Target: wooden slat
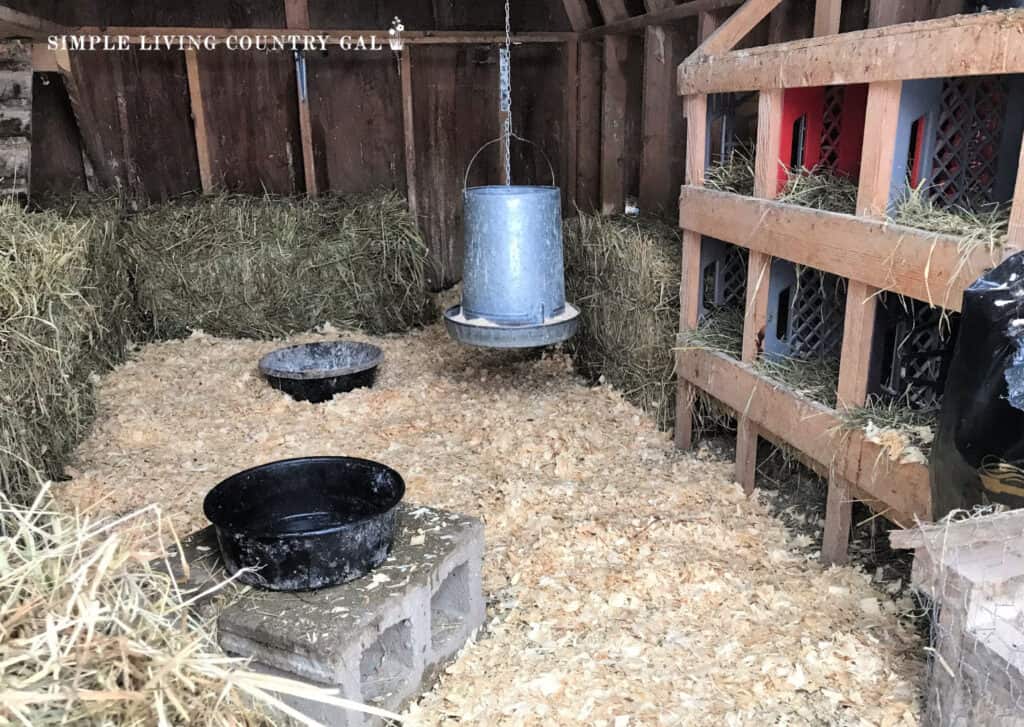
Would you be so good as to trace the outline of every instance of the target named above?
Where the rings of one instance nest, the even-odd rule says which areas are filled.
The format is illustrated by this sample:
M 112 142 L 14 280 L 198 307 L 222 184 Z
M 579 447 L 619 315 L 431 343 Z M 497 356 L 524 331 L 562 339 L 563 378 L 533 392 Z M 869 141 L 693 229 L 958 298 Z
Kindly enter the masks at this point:
M 1024 249 L 1024 140 L 1022 140 L 1017 176 L 1013 198 L 1009 225 L 1007 245 L 1018 249 Z
M 600 209 L 601 153 L 601 102 L 603 51 L 601 43 L 581 42 L 579 46 L 578 94 L 577 167 L 576 202 L 581 210 L 590 212 Z
M 416 187 L 416 161 L 415 128 L 412 83 L 412 71 L 411 52 L 402 52 L 400 69 L 402 92 L 404 140 L 408 206 L 413 217 L 418 219 L 418 209 Z
M 964 263 L 957 249 L 959 238 L 931 233 L 878 220 L 867 219 L 707 189 L 688 187 L 681 189 L 680 216 L 694 231 L 759 252 L 825 271 L 842 277 L 860 279 L 876 288 L 890 291 L 956 311 L 961 308 L 961 292 L 983 272 L 1001 261 L 1001 257 L 978 248 Z
M 191 109 L 193 120 L 202 192 L 209 195 L 213 190 L 212 165 L 208 135 L 208 131 L 201 87 L 197 51 L 193 50 L 186 50 L 185 54 Z
M 304 55 L 300 52 L 296 59 L 296 68 L 298 96 L 299 122 L 300 136 L 303 161 L 303 169 L 306 195 L 316 198 L 319 194 L 319 182 L 317 178 L 312 128 L 309 101 L 307 65 Z
M 730 50 L 738 43 L 759 23 L 773 10 L 781 4 L 782 0 L 748 0 L 741 7 L 736 10 L 730 18 L 719 26 L 692 54 L 691 58 L 720 54 Z
M 626 115 L 627 111 L 628 79 L 627 71 L 629 48 L 628 37 L 607 37 L 604 42 L 604 68 L 602 97 L 601 146 L 600 150 L 601 170 L 601 214 L 614 214 L 623 212 L 625 196 Z
M 582 39 L 593 39 L 616 34 L 625 34 L 636 33 L 651 25 L 666 25 L 705 13 L 736 7 L 741 4 L 744 0 L 692 0 L 665 10 L 632 17 L 595 27 L 580 34 Z
M 682 254 L 680 294 L 680 331 L 692 330 L 698 325 L 700 311 L 699 301 L 701 281 L 700 259 L 702 239 L 700 234 L 687 228 L 686 217 L 680 215 L 680 226 L 684 228 L 682 238 Z M 686 121 L 686 145 L 688 152 L 685 163 L 686 181 L 695 188 L 703 186 L 705 174 L 707 127 L 707 97 L 702 95 L 684 97 L 683 104 Z M 674 441 L 677 448 L 688 449 L 693 445 L 693 404 L 695 391 L 682 375 L 678 375 Z
M 838 34 L 840 30 L 840 25 L 842 10 L 842 0 L 816 0 L 814 23 L 814 35 L 818 37 L 829 35 Z
M 593 27 L 593 22 L 585 0 L 563 0 L 563 5 L 573 31 L 578 33 Z
M 301 38 L 307 36 L 322 37 L 329 46 L 337 46 L 343 37 L 354 39 L 362 35 L 369 44 L 371 36 L 376 36 L 377 43 L 385 48 L 380 52 L 388 52 L 387 31 L 380 29 L 356 29 L 316 28 L 304 29 L 298 34 L 294 28 L 157 27 L 125 26 L 102 28 L 93 26 L 73 29 L 75 34 L 110 36 L 126 36 L 128 44 L 137 45 L 144 39 L 151 44 L 154 35 L 183 36 L 198 36 L 217 44 L 223 44 L 228 38 L 280 36 L 298 36 L 301 47 Z M 406 45 L 504 44 L 505 40 L 504 31 L 421 31 L 405 30 L 401 36 Z M 569 32 L 526 32 L 512 34 L 512 43 L 562 43 L 576 39 L 576 34 Z
M 821 404 L 791 391 L 777 382 L 759 373 L 749 364 L 738 362 L 723 354 L 706 350 L 692 349 L 679 352 L 677 367 L 680 377 L 706 391 L 735 412 L 742 413 L 774 440 L 787 442 L 824 467 L 832 469 L 862 492 L 877 512 L 883 512 L 887 518 L 901 525 L 913 524 L 915 516 L 923 520 L 931 518 L 930 490 L 927 466 L 918 464 L 898 464 L 890 461 L 879 445 L 868 442 L 861 431 L 845 431 L 836 412 Z
M 285 8 L 286 23 L 289 29 L 308 29 L 310 26 L 310 17 L 309 13 L 308 0 L 284 0 Z
M 58 24 L 40 17 L 4 6 L 0 6 L 0 39 L 7 38 L 25 38 L 41 40 L 46 40 L 48 36 L 61 34 L 68 31 L 62 26 Z
M 563 181 L 563 203 L 566 210 L 575 210 L 577 206 L 576 190 L 577 186 L 577 175 L 579 115 L 579 42 L 571 41 L 566 44 L 566 89 L 564 122 L 567 135 L 566 144 L 566 151 L 563 157 L 562 177 Z
M 679 93 L 686 94 L 860 83 L 895 80 L 1024 72 L 1024 9 L 953 17 L 796 41 L 708 57 L 692 55 L 678 70 Z

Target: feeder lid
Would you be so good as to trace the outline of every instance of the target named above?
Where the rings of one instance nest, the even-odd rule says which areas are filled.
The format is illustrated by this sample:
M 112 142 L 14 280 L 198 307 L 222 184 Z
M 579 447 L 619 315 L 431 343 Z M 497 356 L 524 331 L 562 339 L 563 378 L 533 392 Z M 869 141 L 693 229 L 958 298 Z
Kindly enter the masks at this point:
M 368 343 L 347 341 L 333 341 L 297 345 L 276 350 L 264 356 L 259 363 L 259 369 L 264 376 L 297 380 L 323 379 L 344 376 L 368 370 L 378 366 L 383 359 L 383 351 L 378 347 Z
M 444 312 L 445 322 L 448 334 L 461 343 L 474 346 L 493 348 L 526 348 L 552 345 L 566 340 L 574 335 L 578 327 L 579 310 L 567 302 L 562 313 L 545 319 L 542 323 L 519 325 L 501 324 L 482 317 L 466 318 L 460 305 L 453 306 Z

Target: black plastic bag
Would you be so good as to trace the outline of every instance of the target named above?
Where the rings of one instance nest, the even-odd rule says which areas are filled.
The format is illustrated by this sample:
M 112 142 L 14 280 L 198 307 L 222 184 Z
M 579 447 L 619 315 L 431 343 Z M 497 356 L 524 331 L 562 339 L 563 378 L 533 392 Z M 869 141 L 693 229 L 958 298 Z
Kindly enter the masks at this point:
M 1001 503 L 1013 508 L 1024 507 L 1024 256 L 1024 252 L 1015 254 L 971 285 L 964 294 L 959 336 L 945 388 L 939 426 L 931 456 L 930 475 L 934 519 L 939 519 L 954 509 L 989 503 Z

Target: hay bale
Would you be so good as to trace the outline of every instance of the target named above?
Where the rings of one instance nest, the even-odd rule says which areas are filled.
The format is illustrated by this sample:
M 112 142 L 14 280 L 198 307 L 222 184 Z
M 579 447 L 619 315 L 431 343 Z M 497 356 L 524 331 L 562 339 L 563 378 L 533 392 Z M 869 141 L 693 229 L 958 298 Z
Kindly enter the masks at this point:
M 583 373 L 596 379 L 601 377 L 622 391 L 628 399 L 655 416 L 660 427 L 671 427 L 674 415 L 675 385 L 673 348 L 679 324 L 679 290 L 681 270 L 681 247 L 679 230 L 656 220 L 581 214 L 565 224 L 566 281 L 568 297 L 581 308 L 580 331 L 570 344 L 577 366 Z
M 341 327 L 357 327 L 376 333 L 406 330 L 430 320 L 435 313 L 426 286 L 426 247 L 403 198 L 392 192 L 364 196 L 315 200 L 231 195 L 187 199 L 147 208 L 129 217 L 125 229 L 125 249 L 133 261 L 140 304 L 152 317 L 155 334 L 161 338 L 181 337 L 198 328 L 219 336 L 270 338 L 310 329 L 327 321 Z
M 0 491 L 22 499 L 31 496 L 42 479 L 60 476 L 62 465 L 94 417 L 91 376 L 121 360 L 129 340 L 139 332 L 139 319 L 135 312 L 129 276 L 116 243 L 116 215 L 112 212 L 85 218 L 49 212 L 32 214 L 11 202 L 0 203 Z

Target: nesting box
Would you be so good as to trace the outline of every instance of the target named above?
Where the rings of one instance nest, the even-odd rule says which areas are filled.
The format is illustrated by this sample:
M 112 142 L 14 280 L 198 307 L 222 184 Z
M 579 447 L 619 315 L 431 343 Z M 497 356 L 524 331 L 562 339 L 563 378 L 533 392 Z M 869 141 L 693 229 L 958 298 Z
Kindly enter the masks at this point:
M 810 267 L 800 266 L 783 259 L 772 259 L 769 281 L 769 295 L 768 312 L 763 347 L 764 354 L 770 358 L 788 357 L 803 358 L 835 358 L 839 356 L 842 344 L 846 300 L 845 281 L 835 276 Z
M 744 248 L 713 238 L 703 236 L 701 248 L 701 287 L 699 295 L 701 317 L 714 308 L 726 307 L 744 310 L 745 304 L 748 259 L 748 251 Z
M 778 171 L 779 189 L 786 183 L 786 168 L 792 169 L 822 167 L 856 178 L 859 172 L 864 130 L 867 94 L 867 86 L 863 84 L 845 86 L 826 86 L 786 89 L 784 94 L 779 152 L 778 157 L 782 163 Z
M 890 200 L 890 205 L 897 203 L 906 193 L 908 186 L 914 187 L 923 184 L 929 196 L 940 206 L 973 209 L 1011 200 L 1016 179 L 1024 121 L 1024 104 L 1009 102 L 1024 96 L 1024 74 L 904 81 L 901 98 Z

